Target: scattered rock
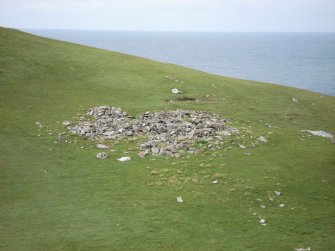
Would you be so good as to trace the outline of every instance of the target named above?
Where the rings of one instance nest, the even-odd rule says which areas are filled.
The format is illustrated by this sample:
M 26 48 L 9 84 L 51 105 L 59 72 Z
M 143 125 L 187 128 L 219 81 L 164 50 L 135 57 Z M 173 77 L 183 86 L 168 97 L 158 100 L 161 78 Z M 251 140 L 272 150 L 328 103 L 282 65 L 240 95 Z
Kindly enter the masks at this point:
M 70 132 L 91 140 L 97 139 L 110 140 L 118 140 L 130 137 L 141 137 L 145 136 L 147 140 L 139 145 L 140 151 L 139 156 L 143 157 L 148 154 L 169 156 L 177 158 L 181 157 L 182 152 L 198 153 L 194 146 L 197 141 L 206 141 L 212 146 L 211 149 L 219 149 L 221 143 L 226 138 L 233 134 L 238 132 L 236 129 L 226 126 L 227 120 L 209 112 L 180 110 L 172 111 L 148 112 L 140 114 L 133 119 L 130 119 L 125 112 L 118 108 L 106 106 L 90 108 L 86 114 L 94 118 L 90 121 L 81 120 L 78 125 L 69 128 Z
M 298 102 L 298 98 L 297 100 L 294 96 L 292 99 L 293 102 Z
M 259 206 L 264 209 L 267 207 L 264 205 Z
M 284 204 L 280 204 L 280 205 L 278 206 L 282 208 L 286 206 Z
M 96 155 L 96 158 L 101 159 L 106 159 L 108 156 L 109 155 L 103 152 L 99 153 Z
M 122 158 L 118 158 L 117 160 L 122 162 L 126 161 L 130 161 L 131 158 L 129 157 L 120 157 Z
M 318 131 L 306 130 L 302 130 L 302 132 L 306 132 L 316 136 L 324 137 L 327 138 L 334 139 L 334 136 L 330 133 L 323 131 Z
M 110 148 L 109 147 L 105 145 L 101 144 L 96 144 L 96 147 L 100 149 L 106 150 Z
M 216 184 L 218 183 L 218 180 L 215 180 L 211 183 Z
M 182 81 L 173 76 L 168 75 L 164 76 L 168 79 L 178 83 L 184 83 L 184 81 Z
M 274 191 L 274 193 L 278 196 L 280 196 L 282 194 L 278 191 Z
M 177 202 L 180 203 L 184 202 L 183 201 L 182 197 L 180 196 L 177 197 Z
M 170 91 L 174 94 L 179 94 L 183 92 L 177 89 L 178 88 L 174 88 Z

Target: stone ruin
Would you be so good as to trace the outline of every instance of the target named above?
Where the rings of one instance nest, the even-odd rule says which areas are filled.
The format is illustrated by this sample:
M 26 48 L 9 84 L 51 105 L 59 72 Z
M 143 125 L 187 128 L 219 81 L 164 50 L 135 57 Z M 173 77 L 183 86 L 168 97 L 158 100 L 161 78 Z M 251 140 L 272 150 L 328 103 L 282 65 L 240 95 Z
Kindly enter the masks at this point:
M 218 148 L 222 140 L 238 130 L 226 125 L 227 120 L 209 112 L 201 111 L 190 111 L 182 110 L 170 111 L 148 112 L 140 114 L 134 118 L 130 118 L 123 109 L 107 106 L 100 106 L 89 109 L 87 113 L 91 119 L 87 120 L 82 119 L 79 124 L 73 127 L 68 127 L 71 133 L 82 136 L 87 139 L 93 140 L 97 139 L 112 140 L 117 140 L 132 137 L 144 137 L 145 141 L 139 145 L 140 151 L 139 156 L 143 157 L 148 154 L 176 157 L 180 157 L 180 153 L 185 152 L 194 153 L 198 151 L 195 146 L 196 142 L 212 142 Z

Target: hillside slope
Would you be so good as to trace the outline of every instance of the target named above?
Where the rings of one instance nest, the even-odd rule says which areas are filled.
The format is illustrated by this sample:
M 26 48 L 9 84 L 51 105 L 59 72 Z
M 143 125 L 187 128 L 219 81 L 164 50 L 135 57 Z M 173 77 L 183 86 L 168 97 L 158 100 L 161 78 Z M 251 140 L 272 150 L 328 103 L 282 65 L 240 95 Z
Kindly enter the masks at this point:
M 0 242 L 0 250 L 216 250 L 292 250 L 298 247 L 311 247 L 316 250 L 334 249 L 335 213 L 335 145 L 328 139 L 308 135 L 300 130 L 322 130 L 335 134 L 335 98 L 293 88 L 222 77 L 173 65 L 156 62 L 128 55 L 42 38 L 15 30 L 0 28 Z M 186 109 L 211 111 L 229 119 L 231 125 L 239 129 L 241 134 L 233 137 L 221 151 L 208 150 L 201 154 L 185 154 L 179 159 L 146 157 L 142 159 L 136 155 L 136 150 L 130 151 L 131 161 L 123 163 L 117 161 L 129 147 L 136 149 L 136 141 L 104 142 L 116 150 L 105 161 L 97 160 L 95 143 L 69 135 L 69 143 L 55 143 L 58 133 L 67 131 L 60 123 L 65 120 L 74 121 L 89 108 L 98 105 L 120 106 L 132 115 L 147 111 Z M 269 141 L 252 147 L 253 140 L 263 134 Z M 181 89 L 184 93 L 178 96 L 171 93 L 172 88 Z M 176 196 L 183 196 L 184 203 L 176 203 Z M 184 82 L 176 82 L 165 77 L 172 76 Z M 261 218 L 266 220 L 266 225 L 258 224 Z M 238 147 L 240 142 L 244 142 L 247 148 Z

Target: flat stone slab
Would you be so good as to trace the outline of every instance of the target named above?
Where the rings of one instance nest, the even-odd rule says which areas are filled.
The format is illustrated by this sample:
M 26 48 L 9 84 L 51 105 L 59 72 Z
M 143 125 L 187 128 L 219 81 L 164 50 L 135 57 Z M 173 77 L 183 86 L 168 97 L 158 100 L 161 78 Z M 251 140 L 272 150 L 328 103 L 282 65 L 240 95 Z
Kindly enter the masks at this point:
M 311 134 L 317 136 L 328 138 L 332 139 L 333 138 L 335 137 L 330 133 L 323 131 L 319 130 L 319 131 L 306 130 L 302 130 L 302 132 L 310 133 Z
M 100 149 L 107 150 L 105 149 L 109 149 L 109 147 L 103 144 L 96 144 L 96 147 Z

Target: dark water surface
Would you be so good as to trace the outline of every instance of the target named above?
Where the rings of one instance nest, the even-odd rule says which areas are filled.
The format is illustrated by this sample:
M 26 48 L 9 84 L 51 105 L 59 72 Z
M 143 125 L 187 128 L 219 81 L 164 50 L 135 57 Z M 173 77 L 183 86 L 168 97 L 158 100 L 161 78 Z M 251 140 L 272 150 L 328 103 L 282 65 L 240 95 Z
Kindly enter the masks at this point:
M 47 37 L 135 55 L 160 61 L 172 63 L 216 74 L 238 78 L 286 85 L 318 92 L 335 96 L 335 33 L 210 33 L 154 32 L 98 31 L 60 30 L 36 30 L 26 29 L 27 32 Z

